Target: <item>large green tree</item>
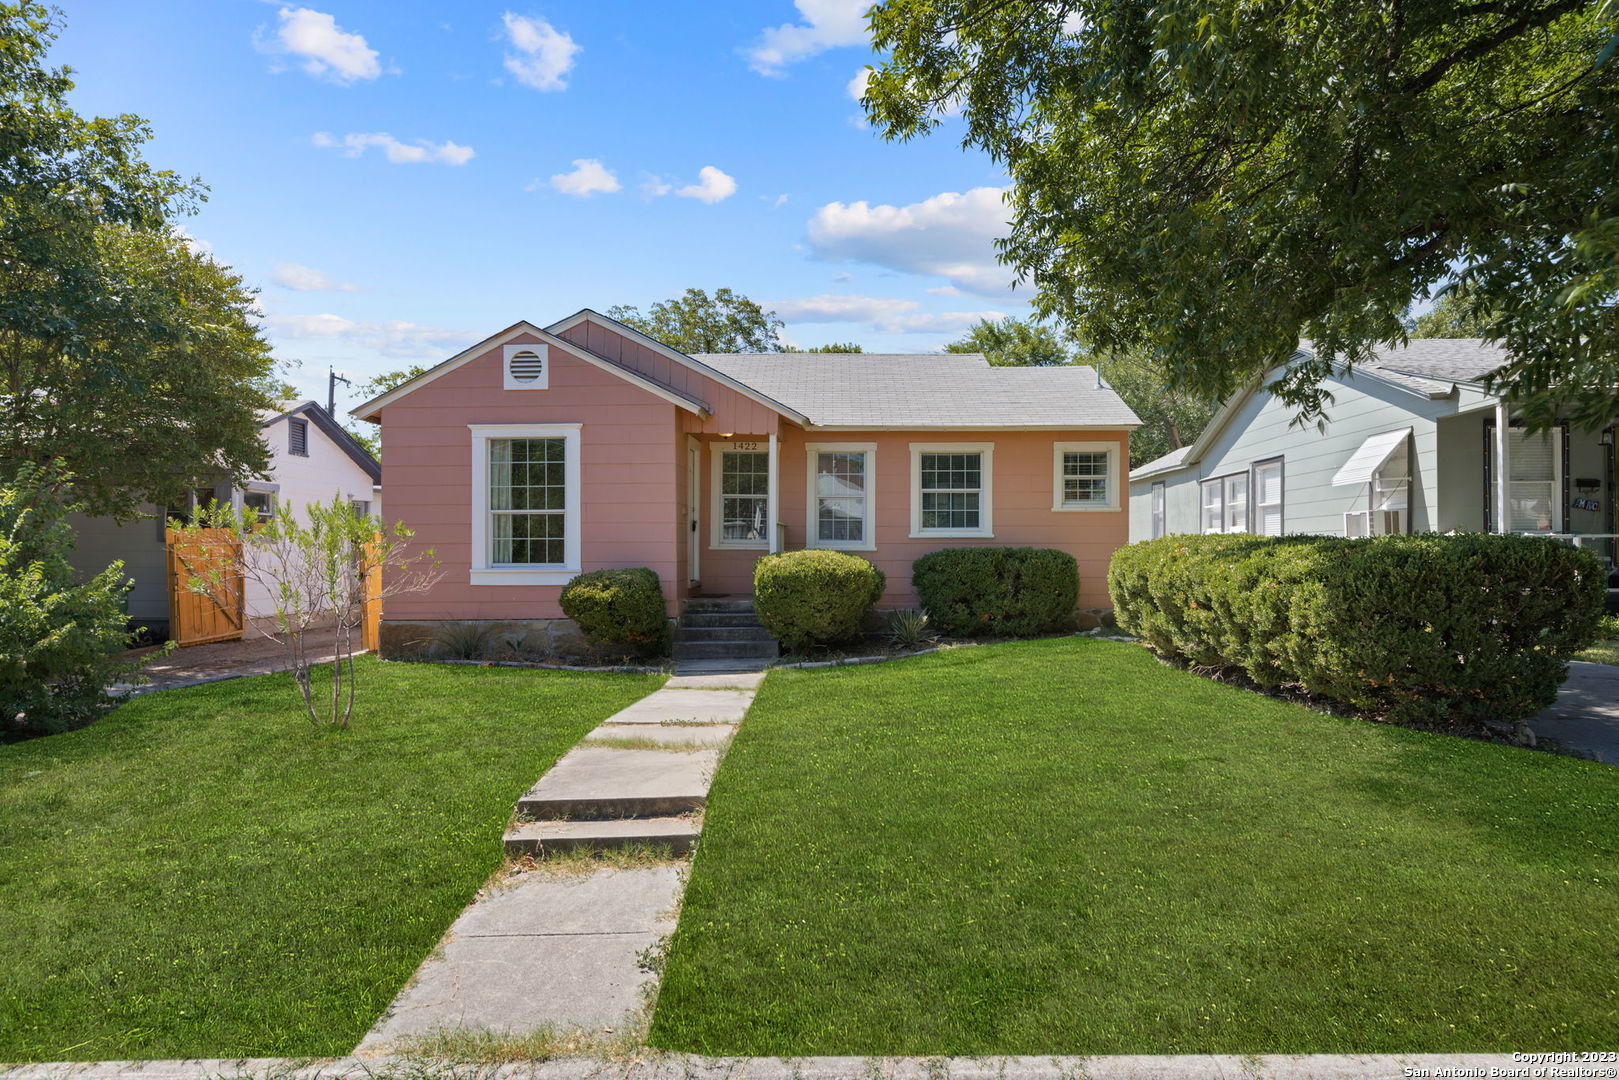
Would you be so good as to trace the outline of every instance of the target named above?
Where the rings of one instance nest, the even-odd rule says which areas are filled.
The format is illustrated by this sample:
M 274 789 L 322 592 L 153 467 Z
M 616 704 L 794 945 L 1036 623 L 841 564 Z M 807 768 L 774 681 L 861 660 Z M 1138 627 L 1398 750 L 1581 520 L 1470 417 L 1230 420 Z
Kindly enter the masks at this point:
M 607 314 L 612 318 L 683 353 L 772 352 L 781 350 L 780 333 L 784 322 L 747 297 L 726 288 L 718 288 L 712 297 L 703 289 L 688 288 L 682 296 L 653 304 L 645 313 L 633 306 L 621 305 L 610 308 Z
M 1490 330 L 1491 318 L 1488 312 L 1479 310 L 1472 300 L 1469 290 L 1463 288 L 1444 291 L 1437 299 L 1430 310 L 1412 320 L 1410 336 L 1416 338 L 1475 338 L 1486 337 Z
M 874 45 L 889 57 L 870 80 L 864 102 L 875 125 L 891 139 L 922 135 L 948 112 L 961 111 L 965 144 L 986 150 L 1009 174 L 1009 226 L 1001 257 L 1037 287 L 1036 311 L 1063 319 L 1073 337 L 1103 351 L 1142 351 L 1189 391 L 1216 400 L 1286 361 L 1302 335 L 1315 341 L 1315 358 L 1278 377 L 1277 388 L 1309 418 L 1328 405 L 1320 382 L 1334 364 L 1362 361 L 1378 344 L 1403 340 L 1409 299 L 1455 273 L 1510 354 L 1498 380 L 1541 425 L 1560 412 L 1588 425 L 1619 414 L 1619 74 L 1615 0 L 1065 0 L 884 0 L 871 13 Z
M 1139 353 L 1124 353 L 1100 360 L 1099 366 L 1105 380 L 1135 412 L 1143 423 L 1130 436 L 1130 466 L 1134 468 L 1190 443 L 1200 434 L 1217 409 L 1217 402 L 1172 384 L 1162 365 Z
M 1071 350 L 1056 330 L 1042 323 L 1010 317 L 997 320 L 981 319 L 963 338 L 945 345 L 945 351 L 953 353 L 982 353 L 993 366 L 1051 366 L 1069 363 L 1072 359 Z
M 164 503 L 199 479 L 247 478 L 267 465 L 257 413 L 272 406 L 273 362 L 256 326 L 254 296 L 239 277 L 189 247 L 173 226 L 204 194 L 199 184 L 150 167 L 140 155 L 150 131 L 137 117 L 84 118 L 68 107 L 69 71 L 44 67 L 44 56 L 58 28 L 50 11 L 32 2 L 0 3 L 0 475 L 17 476 L 28 466 L 49 467 L 51 476 L 73 475 L 74 499 L 92 513 L 132 517 L 144 502 Z

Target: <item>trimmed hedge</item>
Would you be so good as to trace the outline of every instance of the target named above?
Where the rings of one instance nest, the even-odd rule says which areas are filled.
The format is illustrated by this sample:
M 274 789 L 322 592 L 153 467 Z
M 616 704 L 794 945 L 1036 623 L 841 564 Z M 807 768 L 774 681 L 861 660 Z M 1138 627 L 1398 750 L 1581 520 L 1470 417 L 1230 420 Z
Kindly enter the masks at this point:
M 667 651 L 669 640 L 669 624 L 665 602 L 657 574 L 649 568 L 592 570 L 575 576 L 563 587 L 559 603 L 564 613 L 576 622 L 591 644 L 627 647 L 642 655 L 660 655 Z
M 1490 534 L 1427 535 L 1351 540 L 1327 537 L 1173 536 L 1119 548 L 1110 563 L 1109 586 L 1119 626 L 1143 638 L 1157 653 L 1199 666 L 1238 668 L 1261 687 L 1295 684 L 1390 721 L 1432 725 L 1511 721 L 1530 717 L 1553 702 L 1570 656 L 1594 640 L 1605 596 L 1601 565 L 1593 553 L 1551 540 Z
M 939 631 L 952 636 L 1030 636 L 1072 628 L 1078 593 L 1077 561 L 1068 553 L 1052 549 L 974 546 L 942 549 L 923 556 L 913 564 L 913 582 L 925 611 Z
M 754 602 L 761 624 L 790 651 L 799 652 L 813 645 L 846 641 L 857 637 L 865 616 L 882 594 L 887 583 L 884 573 L 868 561 L 852 554 L 824 549 L 805 549 L 760 557 L 754 568 Z

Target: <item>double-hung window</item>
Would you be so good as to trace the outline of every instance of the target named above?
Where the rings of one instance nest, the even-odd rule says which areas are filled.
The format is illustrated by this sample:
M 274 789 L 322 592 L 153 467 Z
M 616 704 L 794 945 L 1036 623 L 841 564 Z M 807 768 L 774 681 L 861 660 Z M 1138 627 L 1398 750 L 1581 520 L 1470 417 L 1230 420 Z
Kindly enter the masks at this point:
M 1156 539 L 1167 535 L 1166 518 L 1166 485 L 1164 481 L 1156 481 L 1151 484 L 1150 495 L 1151 538 Z
M 912 444 L 912 535 L 918 537 L 992 537 L 992 474 L 993 444 Z
M 1556 532 L 1562 529 L 1560 429 L 1530 435 L 1524 428 L 1510 427 L 1508 431 L 1509 501 L 1507 523 L 1510 532 Z
M 808 445 L 808 495 L 809 546 L 853 550 L 874 550 L 873 519 L 875 492 L 875 444 L 836 443 Z
M 581 504 L 579 447 L 581 427 L 576 424 L 471 425 L 473 447 L 472 584 L 562 584 L 580 569 Z
M 1201 481 L 1201 531 L 1205 533 L 1239 533 L 1248 531 L 1249 493 L 1248 474 L 1243 472 Z
M 715 475 L 716 509 L 714 547 L 763 548 L 769 545 L 768 522 L 770 463 L 768 450 L 726 448 L 715 451 Z
M 1264 536 L 1283 536 L 1283 489 L 1284 461 L 1279 458 L 1257 463 L 1253 467 L 1253 495 L 1255 532 Z
M 1058 511 L 1077 510 L 1118 510 L 1117 461 L 1118 444 L 1101 442 L 1067 442 L 1054 444 L 1054 480 L 1053 509 Z

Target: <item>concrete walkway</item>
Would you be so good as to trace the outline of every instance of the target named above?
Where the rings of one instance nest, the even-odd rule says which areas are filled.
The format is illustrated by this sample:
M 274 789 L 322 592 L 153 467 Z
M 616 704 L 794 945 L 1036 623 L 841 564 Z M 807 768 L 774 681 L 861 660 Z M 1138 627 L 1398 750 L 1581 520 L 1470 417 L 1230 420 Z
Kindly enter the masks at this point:
M 645 1023 L 656 980 L 644 958 L 673 931 L 684 884 L 684 867 L 667 858 L 634 859 L 631 866 L 558 874 L 544 863 L 486 891 L 466 910 L 355 1052 L 365 1058 L 386 1053 L 436 1030 L 457 1029 L 517 1035 L 544 1029 L 636 1034 Z M 764 674 L 679 677 L 605 721 L 556 763 L 517 804 L 519 821 L 503 837 L 508 854 L 545 858 L 572 849 L 644 848 L 673 854 L 691 850 L 701 827 L 700 816 L 721 751 L 751 703 Z
M 1555 704 L 1528 722 L 1536 736 L 1554 739 L 1565 748 L 1606 763 L 1619 765 L 1619 666 L 1574 661 L 1570 663 L 1569 676 L 1560 689 Z
M 442 1077 L 448 1080 L 1081 1080 L 1391 1080 L 1414 1076 L 1492 1076 L 1535 1076 L 1578 1075 L 1552 1070 L 1586 1068 L 1585 1076 L 1613 1076 L 1612 1065 L 1517 1061 L 1509 1054 L 1073 1056 L 886 1058 L 824 1057 L 786 1058 L 717 1058 L 647 1052 L 627 1061 L 576 1057 L 493 1066 L 457 1065 L 396 1058 L 344 1059 L 322 1062 L 289 1059 L 203 1060 L 39 1064 L 0 1068 L 0 1080 L 292 1080 L 377 1080 Z

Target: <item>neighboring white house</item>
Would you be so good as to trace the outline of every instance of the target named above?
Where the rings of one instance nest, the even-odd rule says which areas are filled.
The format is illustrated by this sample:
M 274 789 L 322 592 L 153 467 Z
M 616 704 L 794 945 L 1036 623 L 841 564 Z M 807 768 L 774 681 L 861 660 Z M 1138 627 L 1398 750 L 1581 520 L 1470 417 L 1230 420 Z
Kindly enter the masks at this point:
M 1266 535 L 1301 533 L 1356 536 L 1429 531 L 1491 531 L 1552 535 L 1586 544 L 1612 560 L 1616 517 L 1615 427 L 1590 432 L 1565 427 L 1531 437 L 1513 423 L 1511 404 L 1484 389 L 1480 381 L 1505 361 L 1503 350 L 1474 339 L 1417 339 L 1327 381 L 1332 398 L 1324 424 L 1294 425 L 1296 410 L 1257 385 L 1227 401 L 1194 443 L 1135 469 L 1130 474 L 1130 533 L 1131 541 L 1178 533 L 1248 532 Z
M 122 525 L 108 518 L 72 517 L 78 544 L 71 561 L 81 574 L 96 574 L 116 560 L 123 560 L 126 574 L 135 582 L 127 598 L 131 623 L 148 628 L 156 638 L 166 636 L 171 616 L 165 529 L 167 516 L 189 519 L 196 507 L 214 500 L 237 507 L 252 506 L 266 513 L 283 503 L 298 509 L 312 502 L 328 501 L 338 494 L 353 503 L 357 512 L 381 515 L 381 464 L 314 400 L 287 403 L 283 411 L 263 414 L 262 432 L 270 453 L 269 476 L 237 488 L 227 482 L 195 490 L 184 506 L 144 508 L 148 516 Z M 266 592 L 250 584 L 243 601 L 249 619 L 274 613 Z

